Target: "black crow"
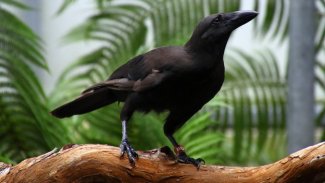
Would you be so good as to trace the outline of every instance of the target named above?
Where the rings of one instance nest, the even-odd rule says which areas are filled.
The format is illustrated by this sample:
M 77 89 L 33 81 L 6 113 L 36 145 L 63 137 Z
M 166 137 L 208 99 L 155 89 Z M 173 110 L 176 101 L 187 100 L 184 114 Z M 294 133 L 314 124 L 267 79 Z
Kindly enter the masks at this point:
M 120 67 L 105 81 L 94 85 L 83 91 L 80 97 L 59 107 L 51 112 L 55 116 L 61 118 L 89 112 L 117 101 L 124 103 L 120 116 L 122 123 L 122 141 L 120 147 L 122 156 L 126 153 L 131 164 L 135 165 L 135 160 L 138 156 L 135 150 L 130 146 L 127 134 L 127 124 L 134 111 L 148 112 L 152 110 L 157 112 L 168 111 L 169 113 L 164 126 L 164 132 L 173 145 L 179 162 L 189 163 L 199 167 L 203 160 L 189 157 L 185 152 L 184 148 L 177 143 L 173 136 L 174 132 L 178 129 L 205 104 L 218 93 L 223 83 L 225 71 L 223 57 L 227 42 L 233 30 L 255 18 L 258 13 L 254 11 L 237 11 L 237 12 L 213 14 L 206 17 L 198 24 L 188 42 L 183 46 L 170 46 L 157 48 L 136 57 L 132 59 Z

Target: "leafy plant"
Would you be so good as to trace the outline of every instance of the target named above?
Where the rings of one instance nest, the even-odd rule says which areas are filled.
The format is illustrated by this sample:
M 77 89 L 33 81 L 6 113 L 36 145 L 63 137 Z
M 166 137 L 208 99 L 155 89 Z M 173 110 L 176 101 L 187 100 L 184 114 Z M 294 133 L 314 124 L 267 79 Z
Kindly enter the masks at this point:
M 45 70 L 48 70 L 45 60 L 41 52 L 42 48 L 38 37 L 20 20 L 7 10 L 0 5 L 0 100 L 0 122 L 1 126 L 0 131 L 0 148 L 1 160 L 8 161 L 18 161 L 29 156 L 39 154 L 65 142 L 67 138 L 64 126 L 58 121 L 50 117 L 46 104 L 47 98 L 37 77 L 31 67 L 39 67 Z M 11 5 L 20 8 L 26 8 L 26 6 L 16 1 L 1 1 L 1 4 Z
M 224 89 L 220 94 L 227 104 L 233 108 L 221 108 L 218 112 L 218 119 L 223 122 L 220 128 L 225 129 L 230 126 L 234 130 L 233 141 L 233 159 L 240 162 L 251 161 L 250 156 L 256 160 L 261 155 L 266 153 L 259 153 L 266 148 L 267 144 L 281 144 L 285 139 L 283 133 L 278 133 L 284 130 L 285 126 L 286 92 L 286 80 L 280 75 L 279 66 L 273 53 L 269 49 L 265 48 L 261 51 L 253 51 L 253 54 L 245 53 L 238 49 L 232 50 L 225 59 L 226 66 L 228 70 L 226 74 L 226 79 Z M 283 151 L 278 153 L 282 156 Z

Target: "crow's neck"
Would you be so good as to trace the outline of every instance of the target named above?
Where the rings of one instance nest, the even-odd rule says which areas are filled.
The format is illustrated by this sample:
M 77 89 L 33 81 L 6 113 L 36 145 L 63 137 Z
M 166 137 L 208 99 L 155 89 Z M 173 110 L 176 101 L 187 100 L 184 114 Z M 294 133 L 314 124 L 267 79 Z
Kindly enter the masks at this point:
M 219 62 L 223 62 L 223 57 L 229 36 L 227 36 L 214 42 L 208 43 L 198 40 L 193 40 L 192 38 L 185 44 L 185 48 L 192 56 L 201 58 L 205 58 L 205 59 L 201 61 L 208 62 L 212 62 L 210 63 L 205 63 L 212 67 L 219 64 Z

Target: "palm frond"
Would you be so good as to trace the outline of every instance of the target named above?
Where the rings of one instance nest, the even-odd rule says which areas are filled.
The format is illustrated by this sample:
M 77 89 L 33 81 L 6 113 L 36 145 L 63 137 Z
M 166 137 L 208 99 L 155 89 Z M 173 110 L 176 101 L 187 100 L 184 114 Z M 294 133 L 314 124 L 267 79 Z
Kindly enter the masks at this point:
M 261 21 L 257 22 L 255 21 L 255 31 L 259 38 L 268 34 L 269 38 L 278 38 L 278 40 L 282 41 L 286 38 L 288 34 L 289 20 L 289 2 L 285 0 L 279 0 L 275 1 L 271 0 L 265 1 L 255 0 L 254 3 L 254 9 L 262 13 L 258 16 Z M 264 34 L 259 34 L 262 33 Z
M 16 0 L 0 0 L 0 3 L 6 5 L 11 6 L 15 8 L 26 9 L 24 10 L 30 9 L 28 6 L 23 3 Z
M 74 3 L 77 1 L 75 0 L 64 0 L 64 1 L 56 13 L 58 15 L 65 11 L 66 9 Z
M 225 154 L 221 147 L 221 143 L 224 139 L 224 136 L 218 131 L 210 127 L 214 124 L 216 124 L 215 120 L 212 120 L 210 113 L 199 113 L 193 117 L 177 132 L 175 137 L 179 140 L 179 142 L 183 144 L 189 155 L 196 158 L 200 158 L 204 159 L 208 163 L 216 163 L 220 162 L 220 158 Z
M 142 10 L 143 7 L 136 5 L 129 5 L 120 4 L 116 5 L 109 5 L 102 11 L 95 14 L 88 19 L 88 21 L 72 30 L 66 37 L 67 42 L 72 42 L 84 40 L 90 40 L 100 42 L 102 46 L 86 55 L 67 68 L 60 77 L 59 81 L 58 92 L 54 92 L 53 98 L 63 101 L 67 98 L 63 96 L 59 97 L 55 96 L 64 93 L 72 93 L 75 97 L 78 93 L 66 92 L 64 91 L 80 91 L 84 88 L 96 82 L 104 80 L 115 68 L 125 62 L 137 53 L 137 51 L 144 43 L 146 34 L 146 30 L 144 24 L 145 14 Z
M 239 9 L 240 5 L 240 0 L 236 0 L 228 1 L 222 0 L 218 1 L 212 0 L 194 0 L 190 1 L 186 0 L 180 0 L 176 1 L 172 0 L 166 0 L 164 1 L 157 1 L 155 2 L 151 1 L 150 5 L 152 10 L 150 19 L 152 20 L 154 34 L 154 38 L 155 46 L 158 46 L 174 44 L 176 43 L 177 45 L 184 44 L 189 38 L 193 30 L 199 21 L 204 17 L 210 14 L 214 14 L 220 12 L 224 12 L 235 11 Z M 146 2 L 150 2 L 148 0 Z
M 45 95 L 42 87 L 37 77 L 31 67 L 37 66 L 47 70 L 47 65 L 40 50 L 42 50 L 39 39 L 28 27 L 10 12 L 0 7 L 0 19 L 2 20 L 0 24 L 0 107 L 1 105 L 0 120 L 1 127 L 0 134 L 0 154 L 7 154 L 2 156 L 15 161 L 49 150 L 58 144 L 63 144 L 66 136 L 62 124 L 50 117 L 46 104 L 47 99 Z M 11 5 L 19 6 L 15 4 Z
M 286 90 L 285 79 L 280 75 L 279 68 L 274 55 L 270 50 L 253 52 L 253 55 L 244 53 L 237 49 L 228 52 L 225 58 L 226 70 L 226 80 L 222 91 L 220 95 L 230 107 L 224 107 L 219 109 L 217 118 L 222 122 L 220 127 L 225 131 L 229 128 L 233 128 L 234 132 L 233 143 L 233 156 L 237 162 L 242 162 L 241 158 L 245 156 L 245 160 L 249 160 L 249 155 L 259 155 L 264 148 L 268 141 L 272 144 L 278 143 L 280 135 L 274 133 L 284 129 L 285 123 L 285 102 Z M 251 144 L 257 144 L 256 147 Z

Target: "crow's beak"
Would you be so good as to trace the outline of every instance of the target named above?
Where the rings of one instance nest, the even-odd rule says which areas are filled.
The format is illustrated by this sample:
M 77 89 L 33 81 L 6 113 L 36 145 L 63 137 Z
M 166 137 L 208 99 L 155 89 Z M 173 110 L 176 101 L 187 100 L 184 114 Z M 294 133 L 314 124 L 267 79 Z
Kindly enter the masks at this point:
M 228 24 L 232 30 L 233 30 L 245 24 L 256 17 L 258 14 L 258 12 L 254 11 L 235 11 L 237 12 L 230 13 L 226 15 L 229 22 L 228 23 Z

